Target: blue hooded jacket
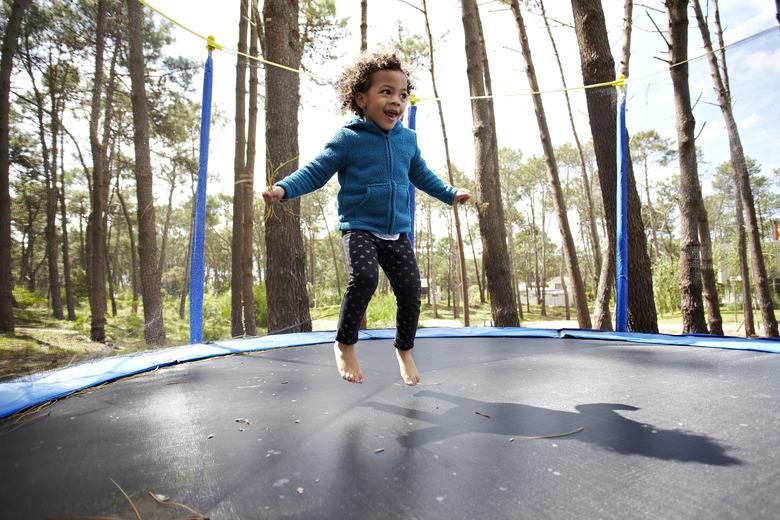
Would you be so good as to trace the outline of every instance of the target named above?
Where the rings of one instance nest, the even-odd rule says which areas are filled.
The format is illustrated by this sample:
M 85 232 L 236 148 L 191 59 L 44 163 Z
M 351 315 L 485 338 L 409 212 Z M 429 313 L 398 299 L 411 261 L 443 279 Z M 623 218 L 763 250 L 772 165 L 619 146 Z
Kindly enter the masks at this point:
M 318 156 L 306 165 L 275 184 L 283 188 L 285 192 L 285 199 L 293 199 L 321 188 L 337 172 L 340 186 L 338 197 L 339 230 L 357 229 L 378 233 L 409 233 L 411 229 L 408 186 L 410 182 L 419 189 L 447 204 L 453 204 L 456 189 L 446 184 L 428 168 L 420 153 L 415 132 L 398 123 L 388 132 L 383 131 L 375 123 L 356 118 L 340 129 Z

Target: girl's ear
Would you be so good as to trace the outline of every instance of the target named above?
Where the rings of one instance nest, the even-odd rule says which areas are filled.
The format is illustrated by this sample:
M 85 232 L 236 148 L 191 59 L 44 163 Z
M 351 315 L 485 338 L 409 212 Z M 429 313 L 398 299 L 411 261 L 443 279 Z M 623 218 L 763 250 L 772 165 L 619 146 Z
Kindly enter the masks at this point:
M 366 101 L 366 94 L 362 92 L 358 92 L 355 97 L 356 103 L 361 109 L 365 109 Z

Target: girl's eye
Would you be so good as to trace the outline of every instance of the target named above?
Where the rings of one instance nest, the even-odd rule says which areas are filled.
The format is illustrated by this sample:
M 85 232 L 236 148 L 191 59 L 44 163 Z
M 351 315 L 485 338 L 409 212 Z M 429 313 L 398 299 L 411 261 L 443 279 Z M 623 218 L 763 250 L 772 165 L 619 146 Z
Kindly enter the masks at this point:
M 408 94 L 404 93 L 402 93 L 400 97 L 402 98 L 400 99 L 406 100 L 408 98 Z

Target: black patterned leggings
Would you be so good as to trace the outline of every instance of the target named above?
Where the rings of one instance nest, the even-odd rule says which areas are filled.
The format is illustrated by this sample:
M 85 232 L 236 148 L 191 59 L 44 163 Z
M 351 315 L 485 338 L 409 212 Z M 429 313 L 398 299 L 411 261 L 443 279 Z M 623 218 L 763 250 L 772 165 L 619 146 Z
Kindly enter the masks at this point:
M 420 299 L 421 285 L 419 271 L 413 250 L 406 234 L 402 233 L 398 240 L 392 241 L 380 239 L 369 232 L 351 229 L 343 234 L 343 242 L 348 265 L 349 279 L 341 307 L 336 338 L 339 342 L 352 345 L 358 341 L 358 332 L 361 320 L 370 300 L 378 285 L 378 266 L 381 266 L 389 280 L 397 301 L 396 330 L 395 347 L 401 350 L 413 349 L 420 311 Z

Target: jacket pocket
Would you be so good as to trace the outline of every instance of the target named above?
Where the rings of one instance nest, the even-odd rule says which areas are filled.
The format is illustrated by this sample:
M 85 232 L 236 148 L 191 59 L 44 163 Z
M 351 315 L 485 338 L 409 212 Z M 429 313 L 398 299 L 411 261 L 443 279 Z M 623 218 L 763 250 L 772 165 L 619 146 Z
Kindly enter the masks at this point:
M 365 224 L 382 228 L 386 226 L 389 219 L 392 206 L 391 193 L 391 188 L 389 183 L 367 185 L 365 195 L 355 209 L 356 218 Z
M 411 227 L 411 216 L 412 208 L 410 208 L 410 199 L 409 188 L 410 184 L 404 185 L 396 185 L 396 192 L 394 214 L 395 219 L 394 226 L 397 229 L 406 229 Z

